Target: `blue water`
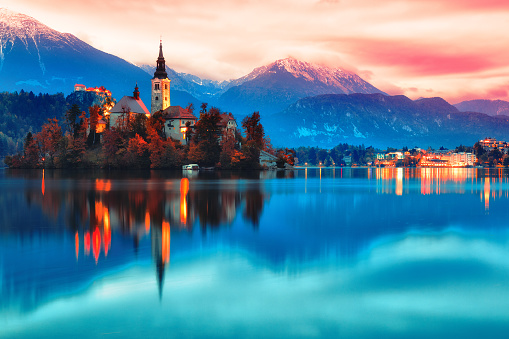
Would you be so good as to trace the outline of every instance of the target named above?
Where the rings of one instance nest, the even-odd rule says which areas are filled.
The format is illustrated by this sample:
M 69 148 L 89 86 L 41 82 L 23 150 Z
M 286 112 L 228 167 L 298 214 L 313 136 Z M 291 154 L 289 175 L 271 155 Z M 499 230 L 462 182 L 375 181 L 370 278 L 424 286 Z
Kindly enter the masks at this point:
M 0 338 L 136 338 L 140 337 L 195 338 L 506 338 L 509 331 L 509 171 L 498 169 L 325 169 L 311 168 L 292 171 L 239 173 L 225 172 L 104 172 L 22 171 L 0 170 Z

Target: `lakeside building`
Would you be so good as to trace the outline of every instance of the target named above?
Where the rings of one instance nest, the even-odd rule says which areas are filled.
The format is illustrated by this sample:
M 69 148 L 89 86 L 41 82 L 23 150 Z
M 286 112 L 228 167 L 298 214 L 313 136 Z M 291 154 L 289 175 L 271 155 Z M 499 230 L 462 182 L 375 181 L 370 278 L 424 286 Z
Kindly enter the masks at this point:
M 492 138 L 484 138 L 486 139 L 479 140 L 479 144 L 483 147 L 484 150 L 488 152 L 496 149 L 500 150 L 503 154 L 509 154 L 509 145 L 507 142 L 503 141 L 497 141 L 496 139 Z
M 459 167 L 474 166 L 477 160 L 475 154 L 467 152 L 459 152 L 445 151 L 441 150 L 428 153 L 422 157 L 420 163 L 419 161 L 419 166 L 424 167 Z
M 262 150 L 260 153 L 259 161 L 260 165 L 264 168 L 273 169 L 277 168 L 277 164 L 278 158 L 274 155 Z
M 407 151 L 405 152 L 400 151 L 381 153 L 377 153 L 374 163 L 375 166 L 390 167 L 394 167 L 399 163 L 405 165 L 413 164 L 420 167 L 465 167 L 474 166 L 477 161 L 475 154 L 467 152 L 457 152 L 446 150 L 427 151 L 414 149 L 412 152 Z

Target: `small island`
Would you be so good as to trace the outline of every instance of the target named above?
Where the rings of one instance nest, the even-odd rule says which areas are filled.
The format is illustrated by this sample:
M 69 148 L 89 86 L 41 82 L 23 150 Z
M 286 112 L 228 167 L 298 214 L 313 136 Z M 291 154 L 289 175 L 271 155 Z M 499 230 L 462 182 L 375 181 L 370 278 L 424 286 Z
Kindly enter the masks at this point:
M 242 127 L 246 133 L 244 137 L 240 132 L 233 114 L 224 112 L 215 107 L 208 108 L 206 102 L 201 105 L 198 119 L 194 114 L 194 107 L 191 103 L 185 108 L 170 105 L 170 82 L 167 75 L 161 42 L 156 70 L 151 81 L 151 107 L 150 112 L 141 99 L 137 83 L 131 96 L 124 96 L 117 102 L 111 98 L 111 92 L 103 87 L 88 88 L 83 84 L 74 85 L 74 94 L 79 95 L 90 92 L 100 98 L 88 107 L 88 114 L 76 104 L 66 111 L 63 121 L 53 118 L 43 125 L 41 131 L 35 134 L 28 132 L 23 143 L 23 151 L 5 158 L 4 163 L 11 168 L 88 168 L 151 169 L 179 169 L 188 164 L 196 164 L 200 167 L 227 169 L 248 169 L 281 168 L 293 166 L 294 151 L 287 149 L 274 149 L 265 134 L 258 111 L 242 119 Z

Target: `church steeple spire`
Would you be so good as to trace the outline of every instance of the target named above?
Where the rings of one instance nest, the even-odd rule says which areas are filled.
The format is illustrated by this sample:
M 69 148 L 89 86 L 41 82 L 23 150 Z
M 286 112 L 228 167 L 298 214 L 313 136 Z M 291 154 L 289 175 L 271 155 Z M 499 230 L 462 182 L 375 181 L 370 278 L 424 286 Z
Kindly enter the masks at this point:
M 163 110 L 170 106 L 170 80 L 168 77 L 165 67 L 165 60 L 163 55 L 162 46 L 162 41 L 160 41 L 159 51 L 159 55 L 157 59 L 157 63 L 156 70 L 152 79 L 152 90 L 151 109 L 151 113 L 153 114 L 158 111 Z
M 159 56 L 158 58 L 163 59 L 164 59 L 163 55 L 162 46 L 162 40 L 160 40 Z
M 154 74 L 154 80 L 155 78 L 162 79 L 166 79 L 167 77 L 167 73 L 165 69 L 165 60 L 163 55 L 162 46 L 162 41 L 160 41 L 159 54 L 157 61 L 157 65 L 156 70 Z

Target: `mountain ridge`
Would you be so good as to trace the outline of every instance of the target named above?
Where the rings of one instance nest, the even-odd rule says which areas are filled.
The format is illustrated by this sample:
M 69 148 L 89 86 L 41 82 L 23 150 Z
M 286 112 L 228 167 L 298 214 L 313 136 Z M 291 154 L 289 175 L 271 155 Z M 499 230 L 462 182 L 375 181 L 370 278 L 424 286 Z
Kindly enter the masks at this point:
M 266 130 L 275 146 L 284 145 L 288 147 L 309 146 L 332 147 L 340 143 L 359 144 L 363 143 L 377 147 L 429 146 L 437 148 L 441 146 L 454 147 L 461 144 L 472 145 L 477 141 L 487 136 L 504 139 L 509 131 L 509 117 L 493 117 L 482 113 L 470 112 L 461 112 L 441 98 L 430 98 L 413 101 L 405 96 L 385 96 L 381 94 L 361 94 L 357 93 L 348 95 L 342 94 L 323 95 L 301 99 L 281 112 L 265 119 Z
M 256 68 L 250 73 L 245 76 L 230 82 L 227 89 L 218 99 L 218 105 L 226 110 L 238 112 L 241 116 L 246 115 L 258 110 L 261 115 L 269 115 L 279 112 L 291 104 L 302 98 L 324 94 L 375 93 L 386 94 L 353 73 L 340 68 L 333 68 L 300 61 L 290 57 L 285 59 L 281 59 L 267 65 Z M 265 101 L 260 100 L 265 97 Z
M 500 115 L 504 115 L 509 116 L 509 102 L 500 100 L 475 99 L 477 100 L 470 100 L 461 102 L 454 105 L 458 109 L 463 112 L 473 111 L 483 113 L 494 116 Z

